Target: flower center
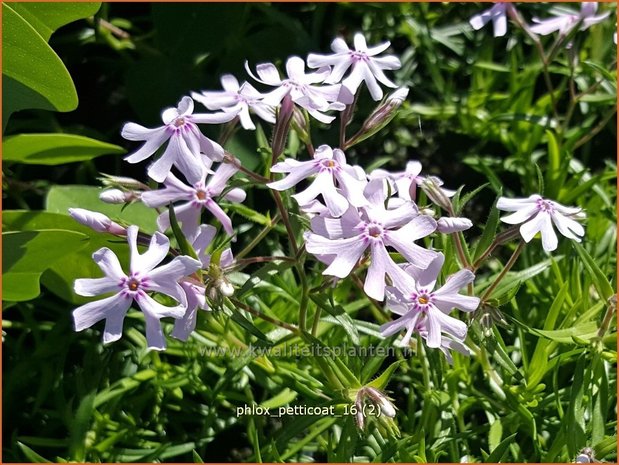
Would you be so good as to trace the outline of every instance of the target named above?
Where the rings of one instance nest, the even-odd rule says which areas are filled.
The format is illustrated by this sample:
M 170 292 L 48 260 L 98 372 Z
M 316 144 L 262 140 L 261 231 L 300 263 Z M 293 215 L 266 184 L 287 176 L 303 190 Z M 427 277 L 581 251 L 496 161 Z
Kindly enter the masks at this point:
M 368 238 L 372 238 L 377 239 L 382 237 L 383 233 L 383 227 L 379 224 L 375 223 L 371 223 L 366 225 L 365 232 L 365 236 Z
M 368 57 L 366 53 L 364 52 L 354 51 L 350 51 L 349 54 L 352 60 L 352 61 L 356 62 L 363 61 L 368 61 Z
M 179 117 L 174 120 L 173 125 L 177 128 L 178 128 L 184 125 L 185 123 L 186 122 L 184 117 Z
M 413 293 L 412 297 L 411 295 L 411 300 L 416 303 L 420 308 L 421 306 L 420 310 L 426 310 L 428 305 L 431 301 L 431 293 L 426 291 L 427 290 L 422 290 L 421 292 L 417 293 Z
M 424 305 L 428 303 L 429 301 L 429 297 L 427 295 L 423 295 L 418 298 L 419 303 L 423 304 Z
M 550 213 L 554 211 L 554 209 L 551 203 L 550 202 L 543 199 L 539 199 L 538 201 L 537 199 L 537 206 L 540 211 L 548 212 Z
M 136 279 L 135 278 L 131 278 L 127 283 L 127 288 L 132 291 L 136 291 L 138 290 L 140 286 L 140 282 Z
M 196 198 L 201 201 L 205 200 L 208 196 L 206 192 L 202 190 L 198 190 L 196 193 Z
M 320 165 L 321 171 L 334 171 L 338 169 L 339 165 L 335 160 L 331 159 L 327 159 L 325 160 L 321 160 Z

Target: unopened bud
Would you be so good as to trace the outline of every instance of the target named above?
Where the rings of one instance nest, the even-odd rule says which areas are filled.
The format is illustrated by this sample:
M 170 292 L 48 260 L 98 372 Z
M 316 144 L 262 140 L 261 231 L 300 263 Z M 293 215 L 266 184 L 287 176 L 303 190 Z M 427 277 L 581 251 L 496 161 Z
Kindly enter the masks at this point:
M 367 387 L 366 391 L 368 395 L 381 410 L 384 415 L 390 418 L 394 418 L 396 414 L 395 406 L 389 401 L 385 394 L 378 390 L 372 387 Z
M 469 219 L 465 218 L 455 217 L 442 217 L 437 220 L 437 230 L 442 233 L 453 233 L 463 231 L 468 229 L 472 227 L 472 223 Z
M 106 203 L 115 204 L 122 204 L 130 202 L 139 198 L 139 194 L 133 192 L 127 191 L 123 191 L 119 189 L 111 189 L 103 192 L 99 195 L 99 199 Z
M 364 122 L 358 133 L 353 136 L 350 140 L 346 142 L 345 147 L 346 149 L 364 140 L 373 135 L 385 127 L 395 116 L 399 108 L 405 100 L 409 91 L 407 88 L 400 88 L 384 100 L 370 115 Z
M 222 278 L 218 283 L 218 287 L 220 291 L 224 296 L 229 297 L 233 295 L 234 293 L 234 288 L 231 283 L 224 278 Z
M 305 113 L 295 106 L 293 112 L 291 124 L 298 136 L 304 143 L 310 142 L 309 129 L 309 122 L 307 118 Z
M 148 186 L 137 180 L 132 178 L 120 176 L 115 176 L 102 173 L 103 177 L 98 178 L 105 187 L 120 187 L 131 190 L 148 190 Z
M 124 236 L 126 235 L 126 229 L 113 221 L 108 217 L 101 213 L 79 208 L 69 208 L 69 213 L 71 217 L 81 224 L 90 228 L 98 232 L 105 232 L 117 235 Z
M 290 95 L 286 95 L 282 101 L 278 112 L 275 125 L 273 131 L 272 151 L 273 155 L 273 165 L 279 156 L 283 152 L 294 110 L 294 104 Z
M 362 432 L 365 428 L 365 416 L 363 412 L 363 404 L 358 398 L 355 403 L 356 410 L 355 415 L 357 426 Z
M 450 211 L 452 207 L 451 202 L 449 198 L 443 189 L 441 189 L 442 181 L 434 176 L 428 176 L 420 182 L 420 186 L 425 193 L 431 201 L 440 207 L 448 211 Z

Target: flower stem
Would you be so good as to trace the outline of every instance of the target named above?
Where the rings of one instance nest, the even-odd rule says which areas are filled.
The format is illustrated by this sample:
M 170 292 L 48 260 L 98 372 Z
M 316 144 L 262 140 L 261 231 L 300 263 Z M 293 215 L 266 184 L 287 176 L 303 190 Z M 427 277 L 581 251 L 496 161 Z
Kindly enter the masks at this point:
M 249 253 L 256 246 L 261 242 L 264 238 L 276 225 L 279 222 L 280 216 L 278 212 L 271 220 L 269 224 L 266 225 L 260 232 L 243 250 L 236 255 L 237 260 L 243 257 Z
M 271 317 L 259 311 L 254 309 L 248 305 L 235 298 L 228 299 L 234 305 L 241 308 L 249 313 L 270 323 L 275 325 L 286 329 L 298 335 L 300 334 L 300 329 L 293 325 Z
M 494 240 L 476 261 L 472 265 L 472 271 L 475 272 L 490 254 L 500 245 L 518 236 L 518 227 L 513 227 L 497 235 Z
M 484 293 L 481 297 L 481 301 L 484 302 L 491 294 L 496 288 L 501 281 L 505 276 L 507 272 L 511 269 L 520 254 L 524 248 L 526 243 L 522 240 L 521 240 L 510 258 L 501 272 L 496 279 Z

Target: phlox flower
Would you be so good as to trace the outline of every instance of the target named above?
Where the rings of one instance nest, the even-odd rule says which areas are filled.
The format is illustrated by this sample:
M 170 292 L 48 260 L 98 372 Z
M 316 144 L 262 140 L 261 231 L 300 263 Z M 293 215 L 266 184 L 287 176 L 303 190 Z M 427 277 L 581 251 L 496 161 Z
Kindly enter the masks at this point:
M 435 290 L 436 282 L 444 262 L 444 255 L 440 252 L 425 270 L 410 265 L 405 268 L 406 274 L 412 278 L 406 281 L 403 286 L 387 287 L 387 308 L 401 317 L 393 321 L 382 325 L 380 329 L 381 334 L 386 337 L 405 329 L 406 333 L 402 341 L 402 345 L 408 345 L 414 332 L 420 333 L 426 340 L 428 347 L 439 348 L 444 344 L 442 334 L 444 333 L 456 341 L 464 341 L 468 329 L 465 323 L 448 315 L 455 308 L 469 312 L 475 310 L 481 300 L 477 297 L 458 294 L 459 290 L 474 281 L 474 274 L 469 270 L 461 270 L 448 278 L 443 286 Z
M 186 341 L 194 330 L 196 326 L 197 320 L 198 310 L 210 310 L 206 298 L 206 286 L 203 282 L 190 278 L 184 278 L 179 283 L 187 295 L 187 308 L 182 318 L 176 320 L 171 335 L 180 340 Z M 196 236 L 192 244 L 204 270 L 208 270 L 210 264 L 211 256 L 206 252 L 216 233 L 216 228 L 210 225 L 201 225 L 199 232 Z M 220 267 L 224 268 L 232 265 L 233 259 L 231 249 L 227 249 L 222 252 L 220 259 Z
M 112 292 L 116 292 L 112 296 L 80 306 L 72 312 L 76 331 L 81 331 L 104 319 L 105 323 L 103 338 L 104 343 L 110 343 L 121 338 L 124 319 L 131 304 L 135 301 L 144 314 L 148 347 L 152 349 L 162 350 L 166 347 L 165 340 L 159 320 L 164 317 L 181 318 L 184 314 L 187 307 L 187 296 L 178 281 L 198 270 L 202 266 L 199 261 L 187 256 L 177 256 L 167 264 L 157 267 L 166 256 L 169 250 L 169 239 L 157 231 L 151 239 L 148 250 L 140 255 L 137 248 L 138 226 L 128 226 L 127 237 L 130 250 L 130 270 L 128 275 L 124 273 L 117 257 L 110 249 L 104 247 L 93 253 L 93 258 L 106 277 L 91 279 L 77 279 L 74 284 L 74 291 L 80 296 L 95 296 Z M 147 294 L 151 292 L 157 292 L 172 298 L 179 304 L 173 307 L 163 306 Z
M 331 55 L 309 54 L 307 60 L 309 67 L 314 68 L 333 66 L 330 74 L 325 82 L 332 83 L 337 83 L 341 81 L 345 73 L 351 68 L 350 74 L 342 83 L 355 95 L 361 83 L 365 82 L 371 95 L 374 100 L 381 100 L 383 92 L 377 81 L 388 87 L 394 88 L 398 87 L 384 74 L 383 70 L 395 70 L 401 67 L 401 61 L 395 56 L 376 57 L 390 46 L 389 40 L 373 47 L 368 47 L 364 36 L 360 33 L 356 33 L 354 37 L 354 50 L 351 50 L 342 38 L 337 38 L 332 41 L 331 48 L 335 53 Z
M 585 215 L 581 208 L 573 207 L 566 207 L 554 201 L 542 198 L 539 194 L 535 194 L 525 199 L 511 199 L 503 197 L 499 198 L 497 205 L 497 209 L 513 213 L 500 219 L 504 222 L 510 224 L 520 224 L 520 234 L 527 243 L 539 232 L 542 238 L 542 245 L 545 251 L 549 252 L 555 250 L 558 245 L 558 238 L 552 226 L 553 224 L 562 235 L 579 243 L 584 233 L 584 228 L 574 218 L 582 219 Z
M 428 216 L 418 214 L 416 207 L 411 202 L 389 211 L 384 205 L 386 197 L 381 180 L 376 180 L 369 183 L 365 191 L 370 206 L 360 208 L 350 207 L 341 218 L 333 218 L 317 216 L 311 219 L 312 231 L 305 234 L 306 246 L 307 251 L 320 257 L 322 261 L 331 262 L 322 274 L 343 278 L 348 276 L 363 254 L 369 247 L 371 260 L 364 285 L 364 290 L 368 296 L 380 301 L 384 299 L 385 275 L 389 276 L 393 282 L 397 286 L 410 279 L 389 255 L 386 246 L 392 246 L 409 262 L 420 268 L 428 267 L 437 254 L 413 243 L 437 230 L 436 221 Z
M 278 191 L 287 190 L 309 176 L 316 175 L 312 183 L 304 190 L 292 196 L 302 207 L 308 204 L 321 194 L 332 216 L 339 217 L 348 209 L 349 205 L 358 206 L 367 205 L 367 201 L 362 193 L 367 183 L 357 178 L 354 169 L 347 164 L 345 154 L 339 149 L 333 149 L 326 145 L 322 145 L 314 151 L 314 159 L 309 161 L 300 161 L 293 159 L 287 159 L 274 165 L 270 171 L 277 173 L 289 173 L 286 177 L 278 181 L 267 184 L 270 188 Z
M 250 83 L 245 82 L 240 86 L 238 80 L 232 75 L 226 74 L 221 77 L 221 83 L 224 91 L 203 91 L 200 93 L 192 92 L 191 96 L 195 100 L 201 102 L 208 110 L 221 110 L 232 113 L 239 116 L 240 122 L 244 129 L 255 130 L 255 126 L 250 115 L 250 110 L 264 120 L 270 123 L 275 123 L 275 114 L 273 106 L 267 104 L 262 101 L 264 96 L 253 87 Z
M 288 94 L 294 103 L 307 110 L 311 116 L 324 123 L 331 123 L 335 117 L 324 114 L 325 111 L 334 110 L 340 111 L 345 109 L 345 105 L 353 102 L 353 95 L 339 84 L 327 85 L 316 85 L 324 82 L 330 72 L 328 68 L 322 68 L 313 73 L 305 74 L 305 62 L 300 57 L 292 56 L 287 60 L 286 65 L 287 79 L 282 79 L 276 67 L 271 63 L 258 64 L 256 68 L 257 76 L 252 73 L 246 61 L 245 65 L 247 72 L 257 81 L 277 88 L 264 96 L 263 102 L 277 107 Z
M 494 37 L 501 37 L 505 35 L 507 30 L 507 18 L 506 14 L 508 8 L 514 8 L 507 2 L 499 2 L 501 3 L 496 3 L 490 8 L 472 17 L 469 21 L 470 24 L 473 29 L 478 30 L 485 26 L 492 19 Z
M 210 211 L 222 225 L 227 234 L 232 236 L 234 233 L 231 220 L 215 200 L 225 190 L 228 180 L 239 170 L 234 164 L 222 163 L 214 173 L 204 168 L 198 181 L 191 185 L 185 184 L 171 173 L 165 179 L 163 189 L 145 192 L 141 196 L 142 202 L 149 207 L 155 208 L 166 206 L 171 202 L 186 201 L 174 207 L 175 214 L 183 232 L 190 241 L 194 239 L 199 229 L 200 219 L 203 208 Z M 223 198 L 229 201 L 238 203 L 244 201 L 246 194 L 242 189 L 232 188 Z M 160 230 L 164 231 L 170 227 L 169 211 L 166 211 L 159 215 L 157 222 Z M 212 174 L 207 181 L 208 173 Z
M 557 31 L 562 35 L 566 35 L 576 26 L 580 23 L 580 30 L 585 30 L 591 26 L 600 23 L 610 15 L 609 11 L 596 16 L 598 6 L 598 2 L 582 2 L 580 12 L 577 12 L 569 10 L 565 13 L 556 14 L 553 18 L 545 19 L 533 18 L 533 22 L 538 23 L 530 27 L 532 32 L 543 35 L 547 35 Z
M 215 124 L 228 122 L 237 115 L 231 111 L 211 114 L 193 114 L 194 102 L 190 97 L 183 97 L 180 101 L 177 108 L 168 108 L 162 112 L 162 120 L 165 125 L 151 130 L 133 122 L 124 124 L 121 134 L 125 139 L 136 141 L 145 141 L 141 148 L 124 158 L 130 163 L 138 163 L 150 157 L 168 140 L 167 146 L 161 157 L 149 166 L 148 175 L 157 182 L 163 182 L 173 166 L 177 167 L 190 183 L 198 182 L 202 173 L 202 165 L 210 166 L 211 161 L 219 161 L 223 159 L 224 151 L 220 145 L 203 135 L 197 127 L 199 123 Z M 204 154 L 208 158 L 204 161 L 200 154 Z

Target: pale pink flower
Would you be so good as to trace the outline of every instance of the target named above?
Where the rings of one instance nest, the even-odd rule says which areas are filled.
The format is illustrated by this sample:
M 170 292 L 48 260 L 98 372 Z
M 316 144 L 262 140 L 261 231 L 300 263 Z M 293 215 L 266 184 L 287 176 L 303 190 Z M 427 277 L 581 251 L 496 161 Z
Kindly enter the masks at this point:
M 507 15 L 506 17 L 507 8 L 512 6 L 506 2 L 499 2 L 501 3 L 496 3 L 490 8 L 472 17 L 469 22 L 473 29 L 478 30 L 485 26 L 492 19 L 494 37 L 501 37 L 505 35 L 507 30 Z
M 204 168 L 198 181 L 192 185 L 187 185 L 170 173 L 165 180 L 163 189 L 145 192 L 141 196 L 142 203 L 153 208 L 168 206 L 171 202 L 186 201 L 174 207 L 175 214 L 183 232 L 191 243 L 198 232 L 201 221 L 201 213 L 205 209 L 211 212 L 222 225 L 227 234 L 232 236 L 234 233 L 231 220 L 225 212 L 214 199 L 220 196 L 226 187 L 229 180 L 239 169 L 232 164 L 222 163 L 207 181 L 208 171 Z M 244 191 L 238 188 L 233 188 L 222 197 L 226 200 L 238 203 L 244 201 L 246 195 Z M 160 230 L 164 231 L 170 227 L 169 211 L 166 211 L 159 215 L 157 222 Z
M 190 334 L 194 331 L 197 323 L 198 310 L 210 310 L 206 298 L 206 287 L 204 283 L 190 278 L 185 278 L 179 282 L 187 296 L 187 309 L 183 317 L 176 320 L 171 335 L 176 338 L 185 341 L 189 338 Z M 211 256 L 207 252 L 207 248 L 211 243 L 216 233 L 216 228 L 210 225 L 201 225 L 199 232 L 192 244 L 204 270 L 208 270 L 210 264 Z M 227 249 L 222 252 L 220 259 L 220 267 L 224 268 L 232 265 L 233 259 L 231 249 Z
M 321 261 L 331 262 L 323 274 L 343 278 L 349 275 L 364 253 L 369 247 L 371 260 L 365 281 L 364 288 L 367 295 L 377 300 L 384 300 L 385 274 L 398 286 L 411 278 L 391 259 L 386 246 L 394 247 L 409 262 L 420 268 L 428 267 L 437 254 L 413 243 L 418 240 L 436 231 L 436 222 L 428 216 L 418 214 L 416 207 L 411 202 L 388 211 L 383 204 L 386 198 L 381 180 L 376 180 L 369 183 L 365 193 L 371 205 L 358 209 L 352 207 L 340 218 L 316 217 L 312 218 L 312 232 L 305 233 L 306 247 L 307 251 L 320 257 Z
M 68 211 L 71 217 L 79 223 L 92 229 L 97 232 L 105 232 L 122 236 L 126 235 L 126 229 L 112 220 L 107 216 L 102 213 L 79 208 L 69 208 Z
M 345 109 L 345 105 L 353 102 L 353 95 L 339 84 L 329 85 L 318 85 L 326 79 L 330 72 L 328 68 L 321 68 L 317 72 L 306 74 L 304 61 L 300 57 L 293 56 L 288 59 L 286 63 L 287 79 L 282 79 L 276 67 L 271 63 L 258 64 L 256 68 L 257 76 L 252 73 L 246 61 L 245 65 L 247 72 L 257 81 L 277 88 L 264 96 L 263 102 L 275 106 L 279 105 L 287 94 L 293 102 L 308 111 L 311 116 L 324 123 L 331 123 L 335 117 L 323 113 L 330 110 L 340 111 Z
M 307 61 L 310 68 L 319 68 L 327 66 L 333 66 L 330 74 L 325 82 L 332 83 L 342 82 L 353 94 L 357 92 L 361 82 L 365 82 L 371 95 L 374 100 L 381 100 L 383 92 L 377 81 L 388 87 L 394 88 L 398 87 L 384 74 L 383 70 L 395 70 L 401 67 L 400 60 L 394 56 L 376 57 L 391 45 L 388 41 L 372 47 L 368 47 L 364 36 L 360 33 L 356 33 L 354 37 L 354 50 L 351 50 L 342 38 L 337 38 L 332 41 L 331 48 L 335 53 L 331 55 L 309 54 Z M 351 68 L 350 74 L 342 81 L 342 77 Z
M 138 226 L 128 226 L 127 237 L 130 250 L 130 271 L 128 275 L 124 273 L 116 255 L 108 248 L 101 248 L 93 254 L 93 258 L 106 277 L 91 279 L 76 279 L 73 290 L 80 296 L 93 296 L 115 292 L 112 296 L 80 306 L 73 311 L 76 332 L 90 327 L 101 320 L 105 320 L 103 339 L 105 344 L 121 339 L 124 319 L 131 304 L 135 301 L 144 314 L 148 347 L 152 349 L 161 350 L 165 349 L 166 345 L 160 321 L 164 317 L 181 318 L 187 309 L 187 296 L 178 281 L 198 270 L 201 266 L 200 262 L 188 256 L 177 256 L 167 264 L 157 267 L 169 252 L 169 239 L 158 231 L 153 235 L 148 249 L 144 254 L 139 254 L 137 247 Z M 151 292 L 158 292 L 172 298 L 179 304 L 173 307 L 163 306 L 147 294 Z
M 382 336 L 390 336 L 402 330 L 407 330 L 401 343 L 407 346 L 414 332 L 420 333 L 426 340 L 428 347 L 439 348 L 443 345 L 442 332 L 458 341 L 464 341 L 467 331 L 467 325 L 463 322 L 448 315 L 455 308 L 469 312 L 475 310 L 478 306 L 480 301 L 479 297 L 468 296 L 459 294 L 459 290 L 473 282 L 474 274 L 469 270 L 462 270 L 448 277 L 444 285 L 434 291 L 439 274 L 444 263 L 444 255 L 440 253 L 425 270 L 410 265 L 405 268 L 406 273 L 413 279 L 404 280 L 404 286 L 387 287 L 387 308 L 401 317 L 380 327 Z
M 345 154 L 339 149 L 333 149 L 326 145 L 322 145 L 314 151 L 314 159 L 309 161 L 300 161 L 293 159 L 288 159 L 273 166 L 270 171 L 277 173 L 289 173 L 286 177 L 278 181 L 267 184 L 270 188 L 278 191 L 287 190 L 312 175 L 317 175 L 312 183 L 304 190 L 292 196 L 302 207 L 311 203 L 318 195 L 322 195 L 327 207 L 333 216 L 340 217 L 348 208 L 350 204 L 357 207 L 369 204 L 363 194 L 367 182 L 357 179 L 354 168 L 347 164 Z
M 598 2 L 582 2 L 580 12 L 566 9 L 566 12 L 557 14 L 552 18 L 546 19 L 532 18 L 536 25 L 529 26 L 532 32 L 543 35 L 547 35 L 557 31 L 562 35 L 566 35 L 575 27 L 580 24 L 580 30 L 585 30 L 591 26 L 600 23 L 610 15 L 610 10 L 604 13 L 596 16 L 598 6 Z
M 240 122 L 244 129 L 254 130 L 256 128 L 250 116 L 250 110 L 262 119 L 270 123 L 275 123 L 275 112 L 273 106 L 263 102 L 264 96 L 259 92 L 248 82 L 239 85 L 238 80 L 232 75 L 226 74 L 221 77 L 221 83 L 224 91 L 203 91 L 199 93 L 192 92 L 191 96 L 196 100 L 203 104 L 208 110 L 221 110 L 232 113 L 239 116 Z
M 566 207 L 554 201 L 542 198 L 539 194 L 535 194 L 525 199 L 512 199 L 500 197 L 496 205 L 499 210 L 514 212 L 500 220 L 509 224 L 521 224 L 520 231 L 521 235 L 526 242 L 530 242 L 537 233 L 541 233 L 543 249 L 548 252 L 555 250 L 558 245 L 558 240 L 553 228 L 553 224 L 561 234 L 570 239 L 580 242 L 585 233 L 584 229 L 574 218 L 581 219 L 585 216 L 581 208 L 573 207 Z
M 126 139 L 136 141 L 145 141 L 141 148 L 124 158 L 130 163 L 138 163 L 152 156 L 162 145 L 168 141 L 167 147 L 159 159 L 149 166 L 148 175 L 157 182 L 163 182 L 170 172 L 172 166 L 176 166 L 191 184 L 200 180 L 203 165 L 209 166 L 214 161 L 219 161 L 223 159 L 224 151 L 222 147 L 202 134 L 196 124 L 204 123 L 211 124 L 224 123 L 233 119 L 237 115 L 231 112 L 223 112 L 211 114 L 193 114 L 194 104 L 190 97 L 183 97 L 176 108 L 168 108 L 161 113 L 164 126 L 153 129 L 149 129 L 135 123 L 126 123 L 123 127 L 121 135 Z M 202 158 L 201 154 L 208 158 Z

